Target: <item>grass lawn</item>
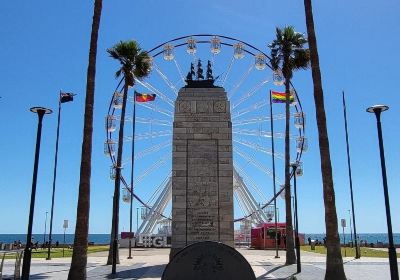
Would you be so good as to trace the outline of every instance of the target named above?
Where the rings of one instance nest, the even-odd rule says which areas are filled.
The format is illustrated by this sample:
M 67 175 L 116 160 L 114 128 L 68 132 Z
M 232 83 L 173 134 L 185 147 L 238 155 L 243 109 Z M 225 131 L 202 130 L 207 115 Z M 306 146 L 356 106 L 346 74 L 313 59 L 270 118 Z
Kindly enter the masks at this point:
M 371 257 L 388 258 L 388 252 L 386 251 L 376 250 L 369 248 L 365 247 L 361 247 L 360 249 L 361 253 L 361 257 Z M 303 245 L 305 246 L 301 246 L 301 250 L 311 252 L 322 254 L 326 254 L 327 250 L 324 246 L 315 246 L 315 250 L 311 250 L 311 247 L 308 245 Z M 342 247 L 341 250 L 343 258 L 345 255 L 345 250 L 346 252 L 346 256 L 349 257 L 355 257 L 355 248 L 351 248 L 347 247 L 346 248 Z M 400 255 L 398 252 L 397 257 L 400 257 Z
M 106 251 L 109 249 L 109 245 L 101 245 L 97 246 L 89 246 L 88 249 L 88 254 L 97 252 Z M 35 248 L 32 252 L 32 258 L 47 258 L 47 249 L 39 249 L 35 250 Z M 52 248 L 51 251 L 51 258 L 62 258 L 63 256 L 63 249 L 61 248 Z M 64 257 L 71 257 L 72 255 L 72 249 L 65 248 L 64 251 Z M 6 259 L 11 259 L 15 258 L 15 254 L 8 254 L 10 255 L 6 255 Z M 0 260 L 1 262 L 2 255 L 0 255 Z

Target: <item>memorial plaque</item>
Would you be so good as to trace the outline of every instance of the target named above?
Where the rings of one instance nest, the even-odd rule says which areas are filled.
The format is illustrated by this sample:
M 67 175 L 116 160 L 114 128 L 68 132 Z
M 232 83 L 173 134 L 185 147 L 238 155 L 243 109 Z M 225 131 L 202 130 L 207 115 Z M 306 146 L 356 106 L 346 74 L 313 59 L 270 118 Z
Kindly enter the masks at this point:
M 179 251 L 167 266 L 162 275 L 162 280 L 256 280 L 255 275 L 250 265 L 244 257 L 237 251 L 233 248 L 222 243 L 208 241 L 204 242 L 200 242 L 190 245 Z
M 193 243 L 201 241 L 217 241 L 233 247 L 233 191 L 232 138 L 232 128 L 229 102 L 223 88 L 183 88 L 179 92 L 176 102 L 176 107 L 173 126 L 172 194 L 172 230 L 171 257 L 182 248 Z

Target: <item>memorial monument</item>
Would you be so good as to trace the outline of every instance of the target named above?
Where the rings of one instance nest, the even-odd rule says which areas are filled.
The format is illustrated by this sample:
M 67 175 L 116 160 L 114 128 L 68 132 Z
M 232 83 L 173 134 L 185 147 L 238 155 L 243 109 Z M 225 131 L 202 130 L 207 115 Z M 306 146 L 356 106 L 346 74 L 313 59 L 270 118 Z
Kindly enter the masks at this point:
M 203 242 L 200 242 L 190 245 L 179 251 L 166 267 L 163 273 L 161 280 L 256 280 L 255 274 L 247 260 L 237 251 L 235 249 L 224 244 L 210 241 Z
M 173 126 L 172 192 L 172 242 L 170 259 L 184 247 L 197 242 L 206 241 L 216 241 L 234 247 L 233 204 L 233 171 L 232 148 L 232 128 L 229 103 L 226 92 L 223 88 L 215 86 L 210 61 L 207 66 L 206 78 L 204 78 L 200 59 L 197 64 L 197 69 L 195 73 L 193 63 L 186 79 L 187 85 L 180 90 L 175 105 L 175 114 Z

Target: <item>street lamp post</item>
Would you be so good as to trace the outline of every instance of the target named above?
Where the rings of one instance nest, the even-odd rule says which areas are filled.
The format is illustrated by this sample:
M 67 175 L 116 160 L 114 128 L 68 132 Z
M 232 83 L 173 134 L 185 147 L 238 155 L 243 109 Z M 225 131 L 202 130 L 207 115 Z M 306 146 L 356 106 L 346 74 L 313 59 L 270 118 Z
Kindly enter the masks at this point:
M 351 246 L 353 249 L 353 244 L 354 244 L 352 233 L 353 233 L 352 229 L 351 216 L 351 211 L 349 210 L 348 209 L 349 215 L 350 230 Z M 357 251 L 357 245 L 356 247 L 356 253 Z
M 51 258 L 50 254 L 52 242 L 52 235 L 53 215 L 54 209 L 55 189 L 56 185 L 57 169 L 58 154 L 59 136 L 60 123 L 61 115 L 61 104 L 64 103 L 68 102 L 73 101 L 73 98 L 74 94 L 70 93 L 65 93 L 61 91 L 60 92 L 59 96 L 58 117 L 57 124 L 56 141 L 55 156 L 53 174 L 52 196 L 51 210 L 50 217 L 49 241 L 48 248 L 48 252 L 46 260 L 50 260 Z
M 297 269 L 297 273 L 300 273 L 301 271 L 300 249 L 299 233 L 298 226 L 298 216 L 297 197 L 297 193 L 296 174 L 296 170 L 298 166 L 298 162 L 296 162 L 291 164 L 293 170 L 294 190 L 294 207 L 295 213 L 294 218 L 295 216 L 295 233 L 296 249 Z
M 42 127 L 43 115 L 52 113 L 51 109 L 40 107 L 33 107 L 29 110 L 38 115 L 38 122 L 36 142 L 34 165 L 33 175 L 31 197 L 29 217 L 27 237 L 26 245 L 24 251 L 22 274 L 21 280 L 29 280 L 29 276 L 30 272 L 32 243 L 31 244 L 32 234 L 32 230 L 33 220 L 35 201 L 37 180 L 37 176 L 39 161 L 40 148 Z
M 389 107 L 385 105 L 375 105 L 367 108 L 367 112 L 375 114 L 377 121 L 378 138 L 379 142 L 380 156 L 381 161 L 382 177 L 384 193 L 386 211 L 387 225 L 388 229 L 389 249 L 388 247 L 389 254 L 390 270 L 391 276 L 391 280 L 399 280 L 399 275 L 398 270 L 396 250 L 394 246 L 391 219 L 389 198 L 387 182 L 386 169 L 385 163 L 384 148 L 382 134 L 381 122 L 380 117 L 381 117 L 381 113 L 389 109 Z
M 48 213 L 46 210 L 45 214 L 45 218 L 44 231 L 43 240 L 43 244 L 45 244 L 46 240 L 47 223 L 47 217 Z
M 346 240 L 345 233 L 346 221 L 345 219 L 341 219 L 341 224 L 343 231 L 343 244 L 345 257 L 347 257 L 346 246 Z
M 63 258 L 64 256 L 64 251 L 66 242 L 65 239 L 65 234 L 66 230 L 68 227 L 68 220 L 64 220 L 63 227 L 64 231 L 63 240 Z

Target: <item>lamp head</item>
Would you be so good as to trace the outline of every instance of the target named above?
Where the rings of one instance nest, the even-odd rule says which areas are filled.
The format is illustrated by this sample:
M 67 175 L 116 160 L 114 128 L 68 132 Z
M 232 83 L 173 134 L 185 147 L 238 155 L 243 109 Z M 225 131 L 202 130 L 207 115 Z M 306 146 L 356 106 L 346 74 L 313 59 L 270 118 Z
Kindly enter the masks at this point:
M 374 105 L 366 109 L 367 112 L 372 113 L 379 112 L 383 112 L 389 109 L 390 108 L 386 105 Z
M 29 109 L 31 110 L 30 111 L 34 113 L 44 112 L 44 114 L 51 114 L 52 112 L 52 110 L 47 108 L 41 107 L 33 107 Z

